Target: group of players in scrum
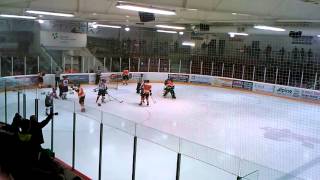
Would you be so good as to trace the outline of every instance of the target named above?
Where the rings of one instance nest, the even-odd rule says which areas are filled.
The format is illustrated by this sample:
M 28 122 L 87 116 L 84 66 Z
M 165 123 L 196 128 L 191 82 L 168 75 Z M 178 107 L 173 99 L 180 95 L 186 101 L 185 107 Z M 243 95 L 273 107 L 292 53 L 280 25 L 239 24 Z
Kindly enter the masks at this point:
M 59 97 L 57 95 L 56 88 L 52 88 L 52 92 L 49 92 L 46 96 L 45 102 L 46 110 L 46 114 L 50 114 L 52 110 L 53 98 L 65 100 L 67 99 L 67 94 L 69 90 L 69 86 L 70 82 L 67 76 L 63 76 L 63 78 L 59 85 Z M 146 102 L 147 106 L 149 106 L 149 99 L 152 94 L 152 85 L 149 80 L 143 80 L 143 75 L 142 73 L 137 82 L 136 94 L 140 94 L 141 97 L 139 105 L 142 106 Z M 97 106 L 101 106 L 102 103 L 106 103 L 105 99 L 107 94 L 110 100 L 110 96 L 111 98 L 118 100 L 108 94 L 107 80 L 102 78 L 99 80 L 98 87 L 93 91 L 98 92 L 96 100 Z M 71 85 L 71 89 L 77 93 L 81 110 L 81 112 L 85 112 L 84 101 L 85 103 L 85 93 L 83 89 L 80 84 L 76 84 L 72 86 Z M 176 99 L 175 92 L 175 87 L 174 83 L 172 79 L 167 79 L 164 83 L 165 87 L 164 88 L 163 96 L 165 97 L 169 92 L 174 100 Z M 128 85 L 129 75 L 129 70 L 124 70 L 122 74 L 123 85 Z
M 57 94 L 57 88 L 55 87 L 52 88 L 52 91 L 47 93 L 46 95 L 45 102 L 46 110 L 46 114 L 54 113 L 53 112 L 53 99 L 59 99 L 66 100 L 67 98 L 67 94 L 69 90 L 70 81 L 67 76 L 63 76 L 63 78 L 59 83 L 58 85 L 59 89 L 59 97 Z M 74 90 L 77 93 L 81 110 L 81 112 L 85 112 L 84 104 L 85 98 L 85 93 L 83 89 L 80 84 L 76 84 L 71 86 L 71 90 L 73 90 L 70 93 L 72 94 Z
M 152 97 L 152 86 L 149 80 L 143 80 L 143 74 L 140 74 L 142 75 L 138 78 L 136 92 L 138 95 L 139 93 L 141 97 L 139 105 L 141 106 L 146 102 L 148 107 L 149 105 L 149 99 L 151 95 Z M 101 79 L 98 85 L 97 91 L 98 91 L 96 102 L 100 107 L 102 103 L 106 103 L 105 101 L 105 97 L 107 94 L 110 98 L 110 96 L 107 91 L 108 90 L 107 86 L 106 81 L 105 79 Z M 165 86 L 163 96 L 165 97 L 169 92 L 174 100 L 175 98 L 176 100 L 175 92 L 174 90 L 175 86 L 172 79 L 166 79 L 164 83 Z M 129 76 L 129 72 L 128 70 L 124 70 L 122 74 L 123 85 L 128 85 Z M 101 103 L 99 100 L 101 96 Z
M 149 97 L 152 96 L 152 86 L 149 80 L 143 80 L 143 75 L 142 73 L 138 80 L 137 84 L 136 93 L 141 95 L 141 100 L 139 104 L 140 106 L 144 104 L 146 100 L 147 103 L 147 106 L 149 106 Z M 166 79 L 164 83 L 165 86 L 163 94 L 164 97 L 167 96 L 168 93 L 170 93 L 173 99 L 176 99 L 175 92 L 174 90 L 175 86 L 172 79 Z

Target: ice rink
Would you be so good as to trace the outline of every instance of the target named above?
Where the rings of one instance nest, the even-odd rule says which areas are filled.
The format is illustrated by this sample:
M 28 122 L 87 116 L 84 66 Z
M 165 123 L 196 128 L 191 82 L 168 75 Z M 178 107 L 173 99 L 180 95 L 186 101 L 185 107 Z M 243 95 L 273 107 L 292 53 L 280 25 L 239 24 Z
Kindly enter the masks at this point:
M 100 110 L 104 111 L 103 118 L 112 122 L 121 121 L 123 127 L 132 121 L 145 126 L 159 130 L 214 149 L 218 152 L 222 152 L 249 162 L 253 163 L 308 180 L 317 180 L 320 176 L 320 114 L 319 105 L 300 101 L 228 89 L 205 86 L 187 85 L 177 84 L 176 89 L 177 100 L 171 99 L 169 94 L 167 98 L 162 98 L 163 84 L 153 83 L 153 97 L 155 102 L 150 101 L 150 106 L 138 106 L 140 96 L 135 93 L 135 83 L 125 86 L 119 85 L 119 90 L 109 90 L 110 94 L 125 102 L 109 101 L 100 107 L 95 104 L 96 93 L 92 91 L 95 86 L 85 86 L 87 111 L 83 113 L 77 113 L 76 154 L 76 168 L 93 179 L 97 179 L 98 165 Z M 104 130 L 103 173 L 103 179 L 123 180 L 131 178 L 132 156 L 132 136 L 123 132 L 106 126 Z M 137 157 L 137 170 L 136 179 L 147 180 L 164 180 L 175 179 L 176 153 L 139 138 Z M 54 121 L 54 149 L 58 158 L 71 163 L 73 101 L 77 101 L 76 95 L 70 95 L 67 101 L 55 100 L 55 109 L 59 114 Z M 234 168 L 226 166 L 227 172 L 221 171 L 214 179 L 210 173 L 215 172 L 215 168 L 193 162 L 191 158 L 184 157 L 181 172 L 181 179 L 196 179 L 202 180 L 216 179 L 223 180 L 234 179 L 228 172 L 233 172 Z M 8 97 L 9 102 L 8 119 L 16 112 L 17 92 L 9 92 Z M 27 117 L 34 112 L 34 103 L 31 99 L 36 96 L 34 90 L 27 90 Z M 45 147 L 50 147 L 50 123 L 45 129 L 46 142 Z M 40 117 L 44 119 L 44 95 L 39 95 L 40 101 Z M 4 96 L 2 92 L 1 97 L 1 119 L 4 119 L 4 110 L 3 106 Z M 278 175 L 278 180 L 291 179 L 291 177 Z M 148 135 L 140 135 L 157 138 L 153 132 Z M 165 138 L 170 145 L 171 136 Z M 148 130 L 144 131 L 140 128 L 141 133 L 148 133 Z M 208 160 L 213 155 L 208 153 Z M 46 88 L 38 91 L 47 91 Z M 150 167 L 146 171 L 145 166 Z

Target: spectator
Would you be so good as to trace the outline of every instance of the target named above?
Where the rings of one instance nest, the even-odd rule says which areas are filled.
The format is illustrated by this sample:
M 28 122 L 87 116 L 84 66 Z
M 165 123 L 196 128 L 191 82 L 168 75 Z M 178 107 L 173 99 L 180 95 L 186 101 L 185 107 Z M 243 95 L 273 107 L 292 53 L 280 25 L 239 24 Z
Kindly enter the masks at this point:
M 26 136 L 27 139 L 31 138 L 30 139 L 28 142 L 29 144 L 31 156 L 32 160 L 37 160 L 38 158 L 38 156 L 41 151 L 41 144 L 45 143 L 44 142 L 44 140 L 42 132 L 42 128 L 43 128 L 49 123 L 53 116 L 52 112 L 51 114 L 48 115 L 46 119 L 41 122 L 37 122 L 36 116 L 34 115 L 30 116 L 30 120 L 20 120 L 19 126 L 19 130 L 21 127 L 21 133 L 30 135 L 31 137 Z
M 4 130 L 7 132 L 0 131 L 0 141 L 6 145 L 0 148 L 0 180 L 27 179 L 36 179 L 57 180 L 61 180 L 65 179 L 64 173 L 62 168 L 57 163 L 53 161 L 52 156 L 48 150 L 42 150 L 41 145 L 44 141 L 43 142 L 42 128 L 49 122 L 53 115 L 50 115 L 43 121 L 39 123 L 36 120 L 35 116 L 31 116 L 30 120 L 24 119 L 17 113 L 14 118 L 11 126 L 6 126 L 0 127 L 0 130 Z
M 265 50 L 266 58 L 267 61 L 271 60 L 272 47 L 269 45 L 268 45 Z
M 298 55 L 298 51 L 297 47 L 295 47 L 292 52 L 293 58 L 295 60 L 297 60 Z
M 304 48 L 301 48 L 300 53 L 301 61 L 303 61 L 305 57 L 305 52 Z
M 260 53 L 261 49 L 260 48 L 256 48 L 255 51 L 255 56 L 258 61 L 260 58 Z
M 282 47 L 279 52 L 281 61 L 285 60 L 284 59 L 285 51 L 284 47 Z
M 252 47 L 251 46 L 247 46 L 247 53 L 248 55 L 246 56 L 252 57 Z
M 308 60 L 310 61 L 313 56 L 313 53 L 311 47 L 308 51 Z
M 11 130 L 13 133 L 17 133 L 19 132 L 23 122 L 22 123 L 23 119 L 20 114 L 16 113 L 13 119 L 11 126 Z

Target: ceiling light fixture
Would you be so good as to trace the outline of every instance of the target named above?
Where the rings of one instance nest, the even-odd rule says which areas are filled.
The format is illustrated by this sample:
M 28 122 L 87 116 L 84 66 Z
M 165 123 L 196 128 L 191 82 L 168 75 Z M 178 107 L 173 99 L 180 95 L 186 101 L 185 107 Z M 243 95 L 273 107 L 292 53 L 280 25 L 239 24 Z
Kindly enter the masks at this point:
M 316 36 L 320 38 L 320 35 L 318 35 Z
M 39 24 L 43 24 L 44 22 L 44 20 L 39 19 L 38 22 Z
M 131 30 L 129 29 L 131 28 L 127 27 L 126 26 L 125 31 L 129 32 Z
M 98 27 L 97 24 L 97 22 L 89 22 L 88 25 L 90 27 L 94 28 L 94 29 Z
M 184 32 L 179 32 L 179 35 L 184 35 Z
M 0 14 L 0 17 L 10 18 L 25 19 L 36 19 L 36 17 L 30 16 L 24 16 L 14 15 L 4 14 Z
M 44 15 L 53 16 L 68 17 L 74 17 L 74 14 L 64 13 L 49 12 L 45 11 L 29 10 L 28 10 L 25 12 L 32 14 Z
M 176 31 L 172 31 L 162 30 L 157 30 L 157 32 L 165 33 L 176 34 L 177 32 Z
M 244 33 L 231 32 L 227 33 L 231 36 L 229 37 L 235 37 L 236 35 L 241 36 L 247 36 L 250 34 Z
M 186 41 L 181 44 L 184 46 L 189 46 L 194 47 L 195 45 L 195 43 L 193 42 L 188 42 Z
M 120 26 L 115 25 L 111 25 L 97 24 L 93 24 L 93 26 L 100 27 L 113 28 L 119 29 L 122 27 Z
M 162 25 L 156 25 L 156 27 L 162 28 L 173 29 L 184 30 L 185 28 L 186 27 L 176 26 Z
M 119 3 L 115 6 L 118 8 L 128 10 L 142 12 L 152 13 L 156 14 L 167 15 L 176 15 L 176 12 L 172 10 L 168 10 L 164 9 L 149 7 L 136 5 L 134 4 L 118 2 Z
M 286 31 L 285 29 L 276 27 L 266 26 L 262 25 L 258 25 L 253 27 L 256 29 L 266 30 L 273 31 L 281 32 Z
M 234 12 L 230 14 L 232 14 L 232 15 L 245 16 L 253 16 L 249 14 L 237 13 Z

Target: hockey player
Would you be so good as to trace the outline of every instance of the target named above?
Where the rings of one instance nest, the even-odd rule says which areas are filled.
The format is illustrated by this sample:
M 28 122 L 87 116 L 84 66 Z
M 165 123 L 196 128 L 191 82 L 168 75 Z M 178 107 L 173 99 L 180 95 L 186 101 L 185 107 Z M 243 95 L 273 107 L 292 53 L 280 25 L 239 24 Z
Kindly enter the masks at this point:
M 43 88 L 43 81 L 44 83 L 43 77 L 45 74 L 41 72 L 38 72 L 38 87 L 39 89 Z
M 56 88 L 52 88 L 52 92 L 51 93 L 53 97 L 53 98 L 58 99 L 59 99 L 57 95 Z
M 67 99 L 67 95 L 69 83 L 69 78 L 68 80 L 67 76 L 63 76 L 63 78 L 61 86 L 62 97 L 60 97 L 64 100 Z
M 56 99 L 58 98 L 56 92 L 55 88 L 52 88 L 52 92 L 48 92 L 45 98 L 46 115 L 48 115 L 52 113 L 53 113 L 53 98 L 57 98 Z M 58 113 L 55 113 L 53 114 L 58 115 Z
M 79 83 L 78 86 L 73 89 L 77 92 L 79 100 L 79 103 L 81 108 L 81 112 L 85 112 L 84 102 L 85 100 L 85 93 L 83 89 Z
M 140 74 L 140 78 L 139 76 L 137 83 L 136 92 L 138 94 L 140 94 L 141 88 L 143 81 L 143 74 Z
M 107 88 L 106 81 L 105 79 L 101 79 L 98 86 L 98 93 L 97 97 L 96 102 L 98 105 L 99 106 L 101 106 L 101 104 L 102 103 L 105 103 L 105 96 L 107 93 Z M 101 101 L 101 103 L 99 103 L 98 103 L 100 96 L 102 96 Z
M 123 70 L 122 76 L 123 80 L 123 85 L 128 85 L 129 75 L 129 70 L 125 70 L 127 69 Z
M 46 112 L 45 111 L 46 115 L 48 115 L 52 113 L 53 100 L 53 96 L 52 93 L 48 92 L 45 98 L 45 102 Z
M 139 105 L 141 106 L 144 102 L 145 99 L 147 102 L 147 106 L 149 106 L 149 96 L 153 95 L 152 94 L 152 86 L 149 81 L 150 80 L 145 80 L 143 85 L 141 87 L 141 100 Z
M 164 92 L 163 96 L 165 97 L 170 91 L 170 93 L 173 99 L 176 99 L 175 92 L 174 90 L 175 86 L 172 79 L 167 79 L 166 81 L 165 79 L 164 86 L 165 84 Z

